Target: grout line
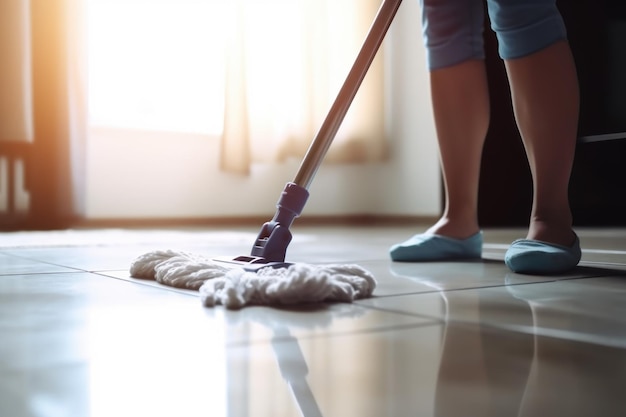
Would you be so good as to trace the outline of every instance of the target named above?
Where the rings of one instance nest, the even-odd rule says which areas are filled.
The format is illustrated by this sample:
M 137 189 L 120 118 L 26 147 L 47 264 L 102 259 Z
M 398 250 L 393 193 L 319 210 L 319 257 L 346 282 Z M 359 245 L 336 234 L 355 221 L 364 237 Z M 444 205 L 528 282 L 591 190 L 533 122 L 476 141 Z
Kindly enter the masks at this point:
M 436 290 L 430 290 L 403 293 L 389 294 L 377 296 L 374 298 L 383 299 L 397 297 L 425 295 L 429 295 L 439 293 L 448 293 L 466 291 L 476 291 L 486 289 L 502 288 L 509 287 L 531 285 L 537 285 L 579 280 L 603 278 L 611 277 L 613 275 L 607 274 L 608 275 L 601 274 L 599 275 L 592 275 L 569 277 L 556 278 L 550 277 L 545 277 L 546 279 L 541 281 L 523 282 L 514 283 L 506 284 L 508 283 L 479 286 L 471 286 L 459 288 L 455 288 Z
M 131 284 L 135 284 L 145 286 L 159 290 L 167 291 L 185 295 L 193 297 L 199 299 L 199 294 L 197 291 L 181 289 L 179 288 L 163 285 L 155 281 L 151 280 L 143 280 L 131 277 L 127 278 L 122 278 L 110 275 L 106 275 L 105 270 L 104 272 L 90 271 L 91 274 L 124 282 Z M 120 271 L 118 270 L 111 270 L 114 271 Z
M 446 319 L 444 318 L 417 313 L 413 312 L 398 310 L 392 309 L 394 308 L 389 308 L 374 306 L 359 304 L 360 306 L 365 307 L 371 310 L 374 310 L 382 312 L 391 313 L 404 316 L 412 317 L 429 320 L 434 320 L 439 323 L 445 323 Z
M 22 255 L 18 255 L 13 253 L 6 255 L 21 259 L 22 259 L 38 263 L 39 264 L 50 265 L 54 266 L 68 269 L 73 271 L 64 271 L 48 272 L 51 273 L 56 273 L 79 272 L 92 272 L 87 270 L 83 269 L 59 264 L 52 262 L 34 258 Z M 47 272 L 41 272 L 45 274 Z
M 358 329 L 351 331 L 330 332 L 323 334 L 316 334 L 298 335 L 298 341 L 320 339 L 326 339 L 350 336 L 383 333 L 394 331 L 425 328 L 435 326 L 440 326 L 445 323 L 440 319 L 429 317 L 424 317 L 413 314 L 414 315 L 400 314 L 423 320 L 427 319 L 427 322 L 385 326 L 377 327 L 372 327 L 364 329 Z M 226 345 L 230 348 L 235 347 L 244 347 L 265 344 L 270 340 L 267 339 L 259 339 L 255 340 L 249 340 L 233 342 Z M 287 342 L 293 340 L 286 337 L 278 337 L 270 339 L 272 341 Z M 380 309 L 370 308 L 368 310 L 385 311 Z M 330 329 L 330 326 L 325 329 Z
M 83 271 L 74 269 L 76 270 L 61 271 L 43 272 L 27 272 L 5 273 L 0 273 L 0 277 L 19 276 L 29 276 L 48 275 L 71 274 L 88 273 L 88 271 Z
M 582 249 L 582 252 L 585 253 L 604 254 L 617 255 L 626 255 L 626 251 L 618 250 L 595 249 L 594 249 Z

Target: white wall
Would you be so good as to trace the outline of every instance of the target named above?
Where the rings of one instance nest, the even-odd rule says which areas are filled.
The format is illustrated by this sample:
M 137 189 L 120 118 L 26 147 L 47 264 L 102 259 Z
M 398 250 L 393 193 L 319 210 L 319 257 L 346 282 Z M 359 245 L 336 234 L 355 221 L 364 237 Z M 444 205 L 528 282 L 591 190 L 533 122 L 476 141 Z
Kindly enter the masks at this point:
M 301 161 L 294 161 L 278 166 L 257 166 L 249 177 L 223 173 L 219 169 L 217 161 L 219 143 L 217 139 L 209 140 L 204 137 L 174 133 L 146 133 L 94 130 L 90 138 L 88 152 L 88 176 L 87 217 L 92 219 L 202 217 L 273 216 L 276 201 L 286 182 L 292 181 Z M 421 42 L 419 13 L 417 1 L 407 1 L 402 4 L 385 44 L 388 85 L 388 128 L 391 149 L 390 160 L 382 164 L 341 166 L 325 165 L 320 168 L 310 189 L 311 196 L 302 215 L 339 215 L 362 214 L 434 216 L 440 213 L 441 191 L 436 143 L 432 119 L 424 52 Z
M 430 97 L 428 73 L 426 68 L 425 51 L 422 44 L 420 11 L 417 1 L 403 1 L 394 22 L 386 46 L 389 68 L 387 73 L 389 78 L 389 109 L 388 120 L 390 135 L 392 139 L 392 158 L 389 164 L 382 167 L 379 179 L 380 207 L 375 207 L 376 213 L 395 215 L 407 215 L 430 216 L 440 214 L 442 195 L 438 151 Z

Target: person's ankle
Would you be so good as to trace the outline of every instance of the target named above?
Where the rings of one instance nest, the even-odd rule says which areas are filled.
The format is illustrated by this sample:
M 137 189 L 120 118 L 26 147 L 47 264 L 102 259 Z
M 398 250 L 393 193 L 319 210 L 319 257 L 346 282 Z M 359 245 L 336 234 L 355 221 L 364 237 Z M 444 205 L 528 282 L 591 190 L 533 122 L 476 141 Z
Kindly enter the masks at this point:
M 424 233 L 429 234 L 433 234 L 458 239 L 465 239 L 474 235 L 480 231 L 477 221 L 471 220 L 460 220 L 443 217 Z
M 561 219 L 555 220 L 551 220 L 536 218 L 531 219 L 527 236 L 527 239 L 529 239 L 552 243 L 564 246 L 569 246 L 575 241 L 575 234 L 572 228 L 572 223 L 568 218 L 568 216 L 565 216 Z

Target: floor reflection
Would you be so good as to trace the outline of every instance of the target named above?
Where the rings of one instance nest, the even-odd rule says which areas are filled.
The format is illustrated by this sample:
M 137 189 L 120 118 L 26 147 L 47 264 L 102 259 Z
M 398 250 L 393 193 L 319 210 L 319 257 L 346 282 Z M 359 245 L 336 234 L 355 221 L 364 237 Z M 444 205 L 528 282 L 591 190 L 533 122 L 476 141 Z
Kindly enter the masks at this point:
M 386 256 L 389 244 L 406 236 L 406 228 L 309 228 L 307 236 L 327 244 L 293 248 L 299 259 L 320 263 L 336 258 L 361 264 L 374 272 L 379 284 L 374 297 L 349 304 L 333 304 L 284 308 L 249 307 L 239 311 L 203 308 L 196 293 L 181 292 L 132 280 L 126 268 L 138 253 L 146 252 L 145 242 L 154 242 L 154 233 L 139 233 L 135 241 L 103 245 L 87 243 L 83 246 L 15 247 L 0 249 L 0 417 L 112 416 L 323 417 L 445 417 L 626 416 L 626 270 L 625 231 L 580 231 L 586 245 L 582 265 L 570 274 L 548 277 L 511 274 L 500 259 L 515 233 L 488 232 L 490 261 L 393 265 Z M 224 243 L 221 231 L 212 239 L 192 239 L 186 249 L 212 251 Z M 170 233 L 157 241 L 170 242 Z

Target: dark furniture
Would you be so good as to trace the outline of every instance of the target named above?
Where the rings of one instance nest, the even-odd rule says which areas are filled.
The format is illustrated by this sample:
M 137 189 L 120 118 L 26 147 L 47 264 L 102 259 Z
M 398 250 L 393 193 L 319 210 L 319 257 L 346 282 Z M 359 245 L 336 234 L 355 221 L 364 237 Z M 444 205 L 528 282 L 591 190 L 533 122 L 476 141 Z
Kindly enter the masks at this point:
M 622 0 L 568 0 L 557 2 L 565 20 L 578 72 L 581 95 L 581 107 L 577 150 L 570 186 L 570 196 L 576 226 L 626 226 L 626 170 L 622 164 L 626 155 L 626 3 Z M 485 32 L 487 60 L 492 106 L 491 123 L 485 146 L 481 175 L 479 213 L 481 224 L 485 226 L 527 226 L 532 198 L 532 181 L 520 137 L 515 124 L 504 66 L 498 56 L 495 36 L 488 28 Z

